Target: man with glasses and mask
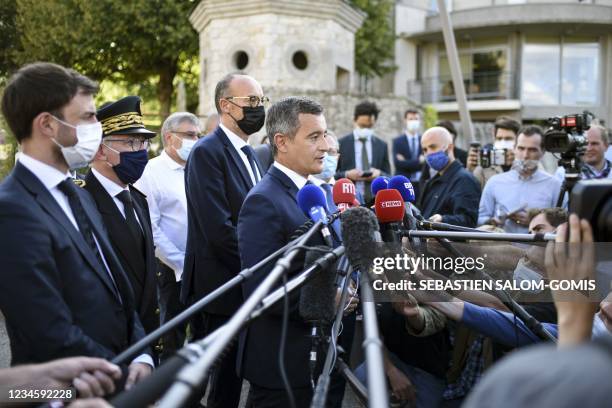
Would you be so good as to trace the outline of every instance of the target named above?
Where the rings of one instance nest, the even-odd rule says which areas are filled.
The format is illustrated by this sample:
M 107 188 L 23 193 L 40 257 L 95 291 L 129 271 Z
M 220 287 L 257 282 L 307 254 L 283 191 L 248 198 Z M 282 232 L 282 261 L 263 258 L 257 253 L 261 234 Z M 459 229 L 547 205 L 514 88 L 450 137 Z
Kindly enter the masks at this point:
M 247 194 L 259 181 L 264 173 L 251 146 L 247 143 L 249 136 L 257 132 L 263 127 L 265 120 L 264 104 L 267 100 L 259 83 L 248 75 L 230 74 L 219 80 L 215 90 L 215 105 L 220 118 L 220 124 L 213 132 L 196 143 L 190 155 L 185 168 L 188 223 L 187 244 L 184 265 L 181 298 L 186 304 L 195 302 L 235 277 L 241 269 L 236 230 L 239 211 Z M 238 407 L 241 391 L 241 380 L 236 374 L 236 346 L 229 348 L 210 376 L 210 389 L 206 406 L 229 408 Z M 242 291 L 237 287 L 205 307 L 202 315 L 192 321 L 194 339 L 200 339 L 227 322 L 232 315 L 243 303 Z
M 156 268 L 155 253 L 148 206 L 144 195 L 132 185 L 140 178 L 148 161 L 147 150 L 150 138 L 154 137 L 155 133 L 145 129 L 140 109 L 140 98 L 136 96 L 127 96 L 98 110 L 97 115 L 103 127 L 103 139 L 85 179 L 85 188 L 92 196 L 100 212 L 116 253 L 130 281 L 135 296 L 135 305 L 146 332 L 149 333 L 159 327 L 159 319 L 157 299 Z
M 75 185 L 69 171 L 86 166 L 96 153 L 102 137 L 102 127 L 97 121 L 93 95 L 99 90 L 96 83 L 72 70 L 51 63 L 36 63 L 22 67 L 9 80 L 2 98 L 2 113 L 21 148 L 19 162 L 0 186 L 0 275 L 0 308 L 5 315 L 8 331 L 11 338 L 12 364 L 38 363 L 64 357 L 80 355 L 110 359 L 145 336 L 136 311 L 130 284 L 112 246 L 101 217 L 91 196 Z M 130 386 L 150 373 L 152 361 L 148 354 L 136 358 L 127 369 L 126 386 Z M 104 384 L 112 384 L 113 379 L 102 373 L 98 373 Z
M 151 219 L 152 229 L 158 263 L 157 275 L 158 279 L 161 324 L 165 323 L 183 311 L 184 307 L 180 301 L 180 291 L 183 269 L 187 236 L 187 206 L 185 192 L 185 176 L 184 167 L 191 151 L 200 136 L 200 120 L 190 112 L 174 112 L 164 122 L 160 131 L 164 149 L 159 156 L 150 160 L 146 167 L 142 176 L 136 183 L 136 187 L 146 195 Z M 181 348 L 185 340 L 187 326 L 183 325 L 163 337 L 161 359 L 164 360 L 172 355 L 176 350 Z

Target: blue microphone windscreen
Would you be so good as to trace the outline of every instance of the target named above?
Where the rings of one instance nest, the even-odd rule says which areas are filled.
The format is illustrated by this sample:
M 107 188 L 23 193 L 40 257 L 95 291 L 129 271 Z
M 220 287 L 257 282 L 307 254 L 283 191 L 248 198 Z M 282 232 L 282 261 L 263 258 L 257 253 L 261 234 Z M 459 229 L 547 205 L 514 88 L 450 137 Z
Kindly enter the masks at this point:
M 415 202 L 415 195 L 414 188 L 412 184 L 408 178 L 402 175 L 396 175 L 389 180 L 388 189 L 394 189 L 400 192 L 404 201 L 407 202 Z
M 374 197 L 377 195 L 378 191 L 389 188 L 388 186 L 389 178 L 383 176 L 379 176 L 372 181 L 371 186 L 371 192 Z
M 325 196 L 325 194 L 321 188 L 313 184 L 306 184 L 303 188 L 298 191 L 297 196 L 297 201 L 300 208 L 307 216 L 310 216 L 310 211 L 315 207 L 322 207 L 328 212 L 327 202 Z

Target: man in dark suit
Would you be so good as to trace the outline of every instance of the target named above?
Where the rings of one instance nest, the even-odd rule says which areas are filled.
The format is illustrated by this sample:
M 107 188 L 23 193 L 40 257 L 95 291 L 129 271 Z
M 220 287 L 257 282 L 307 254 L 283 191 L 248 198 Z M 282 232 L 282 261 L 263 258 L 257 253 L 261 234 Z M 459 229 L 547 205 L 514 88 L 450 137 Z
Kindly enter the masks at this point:
M 420 143 L 421 136 L 420 134 L 422 126 L 419 111 L 410 109 L 405 112 L 404 118 L 406 127 L 404 132 L 393 139 L 392 152 L 396 175 L 403 175 L 409 178 L 415 188 L 415 194 L 418 194 L 418 182 L 421 176 L 421 168 L 425 162 Z
M 387 144 L 381 139 L 375 136 L 373 129 L 379 113 L 377 106 L 373 102 L 365 101 L 355 106 L 354 117 L 355 130 L 339 140 L 340 148 L 340 156 L 336 175 L 337 179 L 345 177 L 350 179 L 356 183 L 357 192 L 361 194 L 368 205 L 373 203 L 370 186 L 372 180 L 382 175 L 387 177 L 390 173 L 390 167 Z
M 221 122 L 214 132 L 198 141 L 192 150 L 185 168 L 188 221 L 188 230 L 181 296 L 184 302 L 191 303 L 207 295 L 237 275 L 241 269 L 236 230 L 239 211 L 248 192 L 261 178 L 264 173 L 247 141 L 250 135 L 258 131 L 265 122 L 264 98 L 261 86 L 251 76 L 232 74 L 225 77 L 217 84 L 215 92 L 215 103 Z M 241 388 L 241 379 L 236 375 L 235 362 L 235 347 L 231 347 L 212 374 L 207 406 L 229 408 L 238 406 Z M 203 337 L 227 322 L 243 301 L 240 288 L 235 288 L 205 308 L 202 319 L 193 321 L 195 340 Z
M 85 166 L 93 157 L 100 143 L 102 130 L 96 119 L 93 95 L 97 90 L 97 84 L 74 71 L 50 63 L 36 63 L 21 68 L 10 80 L 4 92 L 2 103 L 3 115 L 21 146 L 22 153 L 13 171 L 0 186 L 0 308 L 5 315 L 12 348 L 12 364 L 43 362 L 62 357 L 82 355 L 110 359 L 145 335 L 136 311 L 130 284 L 112 247 L 95 204 L 87 192 L 75 186 L 69 171 Z M 152 358 L 148 355 L 141 355 L 129 365 L 126 385 L 130 385 L 152 372 Z
M 155 252 L 148 206 L 145 196 L 132 185 L 141 176 L 148 161 L 147 150 L 149 140 L 156 134 L 144 128 L 140 107 L 140 98 L 136 96 L 127 96 L 98 110 L 97 115 L 103 129 L 103 139 L 85 179 L 85 188 L 92 196 L 102 217 L 113 246 L 133 289 L 136 309 L 147 334 L 159 327 L 159 316 L 157 296 Z
M 290 97 L 276 103 L 269 109 L 266 124 L 266 130 L 271 139 L 275 161 L 262 180 L 248 195 L 239 216 L 238 229 L 238 240 L 243 268 L 250 267 L 288 242 L 293 232 L 307 220 L 296 201 L 297 192 L 308 182 L 308 175 L 322 173 L 324 158 L 329 147 L 326 138 L 326 125 L 322 106 L 307 98 Z M 285 391 L 278 362 L 282 322 L 282 316 L 277 312 L 265 315 L 250 324 L 240 338 L 239 367 L 243 375 L 250 383 L 249 399 L 253 408 L 291 406 Z M 292 297 L 284 354 L 284 365 L 297 407 L 309 407 L 312 396 L 308 364 L 311 341 L 309 337 L 309 327 L 296 313 L 297 308 L 296 299 Z M 269 264 L 243 283 L 244 298 L 249 297 L 270 271 L 274 264 Z M 303 256 L 288 273 L 292 275 L 302 270 Z M 309 245 L 324 242 L 318 236 Z

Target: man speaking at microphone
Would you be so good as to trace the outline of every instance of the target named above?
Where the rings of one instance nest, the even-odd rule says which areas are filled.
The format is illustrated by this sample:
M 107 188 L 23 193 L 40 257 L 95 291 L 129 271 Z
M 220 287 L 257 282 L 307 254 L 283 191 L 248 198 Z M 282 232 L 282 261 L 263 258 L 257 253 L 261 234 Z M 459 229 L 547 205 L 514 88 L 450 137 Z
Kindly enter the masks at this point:
M 238 224 L 238 243 L 243 269 L 251 266 L 288 243 L 293 232 L 307 220 L 297 203 L 296 196 L 299 190 L 307 184 L 309 175 L 322 173 L 325 155 L 329 148 L 326 138 L 327 125 L 321 105 L 309 99 L 300 97 L 289 97 L 273 105 L 267 113 L 266 130 L 270 138 L 275 161 L 263 178 L 248 194 L 239 215 Z M 243 377 L 250 382 L 249 400 L 253 408 L 268 407 L 290 407 L 290 401 L 283 382 L 279 360 L 282 320 L 282 312 L 274 311 L 253 322 L 241 335 L 238 356 L 238 367 Z M 284 369 L 297 407 L 308 407 L 312 396 L 309 368 L 310 328 L 296 313 L 296 302 L 293 295 L 287 329 L 284 354 Z M 272 263 L 258 271 L 249 279 L 243 283 L 243 294 L 245 298 L 249 297 L 273 267 Z M 302 270 L 301 262 L 297 262 L 289 273 L 291 275 Z M 318 235 L 309 245 L 322 244 L 322 240 Z

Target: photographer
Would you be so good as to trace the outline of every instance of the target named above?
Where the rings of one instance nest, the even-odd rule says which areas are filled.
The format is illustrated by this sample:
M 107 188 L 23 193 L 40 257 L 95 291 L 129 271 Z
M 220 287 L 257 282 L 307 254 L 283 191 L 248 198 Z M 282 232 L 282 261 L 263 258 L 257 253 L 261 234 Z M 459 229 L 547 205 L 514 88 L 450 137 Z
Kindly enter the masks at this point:
M 498 118 L 495 123 L 495 142 L 492 147 L 495 149 L 506 149 L 505 162 L 503 165 L 494 165 L 484 168 L 480 165 L 479 160 L 480 149 L 476 147 L 470 147 L 467 162 L 467 168 L 481 184 L 482 189 L 490 178 L 497 174 L 507 172 L 511 167 L 514 157 L 514 151 L 520 126 L 520 122 L 508 117 L 503 116 Z
M 514 153 L 515 158 L 510 171 L 493 176 L 485 186 L 480 202 L 478 220 L 478 225 L 489 224 L 502 226 L 506 232 L 517 233 L 527 233 L 528 218 L 527 213 L 530 208 L 547 208 L 555 206 L 561 187 L 561 182 L 538 168 L 539 164 L 544 152 L 542 130 L 536 126 L 526 126 L 520 131 Z

